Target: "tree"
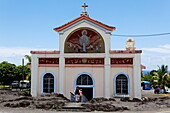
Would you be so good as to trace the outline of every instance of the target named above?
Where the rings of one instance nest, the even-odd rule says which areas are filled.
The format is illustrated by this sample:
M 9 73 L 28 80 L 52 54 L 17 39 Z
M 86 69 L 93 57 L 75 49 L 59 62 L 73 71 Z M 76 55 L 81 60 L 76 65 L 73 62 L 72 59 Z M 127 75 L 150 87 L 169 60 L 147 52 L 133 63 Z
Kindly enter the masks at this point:
M 25 79 L 30 80 L 31 70 L 26 66 L 17 66 L 14 64 L 9 63 L 5 61 L 1 63 L 0 64 L 0 84 L 5 85 L 9 85 L 15 80 L 19 81 Z
M 27 62 L 26 66 L 31 65 L 31 56 L 27 55 L 23 56 L 28 60 L 28 64 Z
M 7 85 L 12 83 L 14 78 L 15 78 L 16 74 L 15 71 L 16 73 L 16 65 L 15 64 L 11 64 L 5 61 L 1 63 L 0 64 L 0 83 L 4 85 Z
M 164 85 L 165 87 L 168 83 L 168 79 L 169 75 L 168 72 L 167 74 L 168 68 L 167 64 L 166 66 L 162 65 L 161 67 L 158 66 L 159 69 L 154 72 L 153 73 L 153 81 L 154 79 L 153 83 L 154 82 L 159 86 L 163 87 L 164 89 Z
M 27 65 L 26 63 L 27 68 L 27 72 L 28 71 L 30 72 L 28 73 L 27 74 L 25 78 L 27 80 L 31 80 L 31 71 L 28 67 L 30 64 L 31 66 L 31 56 L 27 55 L 24 56 L 28 61 Z

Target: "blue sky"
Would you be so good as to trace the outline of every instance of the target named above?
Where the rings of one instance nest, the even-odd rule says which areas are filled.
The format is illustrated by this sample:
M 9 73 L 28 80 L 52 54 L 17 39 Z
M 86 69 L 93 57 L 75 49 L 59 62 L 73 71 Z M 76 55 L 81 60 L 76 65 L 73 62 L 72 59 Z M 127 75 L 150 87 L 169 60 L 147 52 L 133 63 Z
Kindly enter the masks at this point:
M 112 26 L 116 27 L 116 31 L 111 34 L 144 35 L 162 33 L 166 33 L 170 32 L 170 0 L 117 0 L 0 0 L 0 62 L 5 61 L 19 65 L 21 64 L 21 60 L 25 54 L 30 54 L 29 51 L 32 50 L 58 50 L 59 46 L 58 39 L 58 34 L 52 29 L 62 25 L 80 16 L 80 15 L 83 10 L 81 6 L 85 2 L 88 6 L 87 11 L 90 17 L 103 23 Z M 162 65 L 162 64 L 170 66 L 170 35 L 164 35 L 166 36 L 143 37 L 132 37 L 135 41 L 135 45 L 137 49 L 143 49 L 142 58 L 142 64 L 146 66 L 148 70 L 157 69 L 157 65 Z M 121 49 L 121 50 L 125 48 L 125 42 L 128 37 L 124 37 L 112 36 L 111 39 L 111 50 Z

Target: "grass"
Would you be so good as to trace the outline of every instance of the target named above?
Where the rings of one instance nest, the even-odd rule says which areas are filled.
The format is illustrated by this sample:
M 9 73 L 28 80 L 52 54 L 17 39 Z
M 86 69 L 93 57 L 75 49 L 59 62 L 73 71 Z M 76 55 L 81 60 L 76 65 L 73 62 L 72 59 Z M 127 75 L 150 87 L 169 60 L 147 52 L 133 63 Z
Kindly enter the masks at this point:
M 0 87 L 10 87 L 10 85 L 0 85 Z

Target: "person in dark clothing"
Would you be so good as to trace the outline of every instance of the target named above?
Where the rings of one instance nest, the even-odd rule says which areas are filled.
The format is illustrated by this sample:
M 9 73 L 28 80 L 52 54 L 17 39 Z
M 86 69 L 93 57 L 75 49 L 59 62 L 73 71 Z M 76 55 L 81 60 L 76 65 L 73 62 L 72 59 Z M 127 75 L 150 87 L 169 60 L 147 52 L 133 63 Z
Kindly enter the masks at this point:
M 79 87 L 76 87 L 75 94 L 75 101 L 78 102 L 80 101 L 80 96 Z

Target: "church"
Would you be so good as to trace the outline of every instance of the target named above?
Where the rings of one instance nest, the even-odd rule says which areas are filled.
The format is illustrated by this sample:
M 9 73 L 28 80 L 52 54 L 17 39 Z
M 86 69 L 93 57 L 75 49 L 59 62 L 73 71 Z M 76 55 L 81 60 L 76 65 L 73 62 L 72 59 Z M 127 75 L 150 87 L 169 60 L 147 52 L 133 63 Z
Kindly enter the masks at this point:
M 123 50 L 111 50 L 110 46 L 111 34 L 116 28 L 105 24 L 91 18 L 89 16 L 86 10 L 87 5 L 85 4 L 82 6 L 84 10 L 79 17 L 59 27 L 54 28 L 54 32 L 55 31 L 59 33 L 59 50 L 49 51 L 31 51 L 32 62 L 31 65 L 31 96 L 36 97 L 44 94 L 53 93 L 60 93 L 64 95 L 68 98 L 70 98 L 70 92 L 74 92 L 74 91 L 77 86 L 82 89 L 83 95 L 89 100 L 93 98 L 102 97 L 108 98 L 115 97 L 120 97 L 141 98 L 141 56 L 142 50 L 136 50 L 134 46 L 134 40 L 130 39 L 126 40 L 126 48 Z

